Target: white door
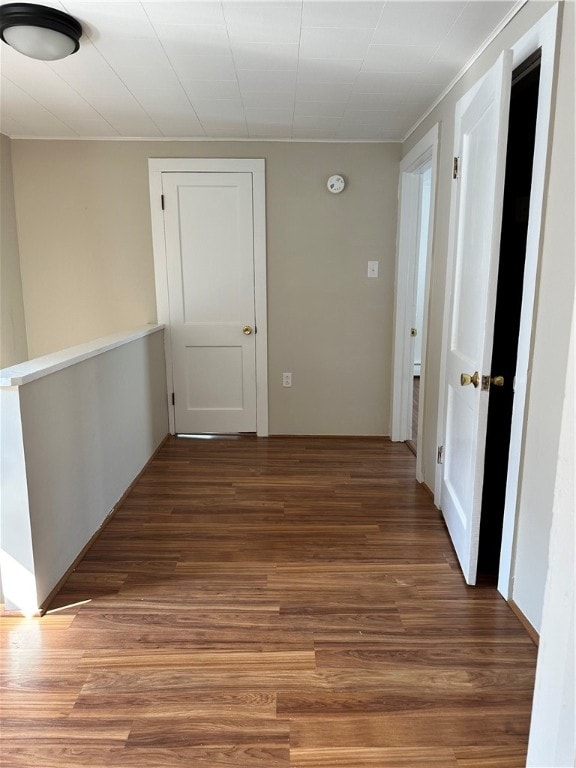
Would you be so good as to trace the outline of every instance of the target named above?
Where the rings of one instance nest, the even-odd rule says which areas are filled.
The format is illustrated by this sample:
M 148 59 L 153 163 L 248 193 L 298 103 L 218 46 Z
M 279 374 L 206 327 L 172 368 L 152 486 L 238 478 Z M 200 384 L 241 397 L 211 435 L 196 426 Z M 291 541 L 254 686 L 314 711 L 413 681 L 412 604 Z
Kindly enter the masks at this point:
M 483 387 L 483 376 L 490 376 L 490 371 L 501 223 L 512 62 L 512 51 L 505 51 L 491 70 L 457 105 L 455 124 L 455 155 L 458 159 L 458 177 L 454 182 L 451 233 L 451 269 L 447 279 L 450 299 L 444 345 L 444 445 L 441 490 L 441 507 L 467 583 L 474 584 L 476 580 L 488 402 L 488 392 Z
M 182 173 L 162 173 L 162 182 L 170 320 L 170 336 L 173 376 L 175 433 L 204 433 L 256 432 L 256 376 L 253 193 L 251 173 L 186 172 Z

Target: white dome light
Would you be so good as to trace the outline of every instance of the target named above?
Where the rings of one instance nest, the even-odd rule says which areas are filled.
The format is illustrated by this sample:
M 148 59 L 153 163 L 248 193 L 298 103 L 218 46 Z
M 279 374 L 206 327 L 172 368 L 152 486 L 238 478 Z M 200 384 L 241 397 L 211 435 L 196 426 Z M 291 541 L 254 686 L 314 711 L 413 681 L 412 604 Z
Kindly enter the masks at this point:
M 79 47 L 79 40 L 82 33 L 82 27 L 75 19 L 56 9 L 34 4 L 20 3 L 11 3 L 0 7 L 0 36 L 2 40 L 19 52 L 34 59 L 49 61 L 61 59 L 77 51 Z

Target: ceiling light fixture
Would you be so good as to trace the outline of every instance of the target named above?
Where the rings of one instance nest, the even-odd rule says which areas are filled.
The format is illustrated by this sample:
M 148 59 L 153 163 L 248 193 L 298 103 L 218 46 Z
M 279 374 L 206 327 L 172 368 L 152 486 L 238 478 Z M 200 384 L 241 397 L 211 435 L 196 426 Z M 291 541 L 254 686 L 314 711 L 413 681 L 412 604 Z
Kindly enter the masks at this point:
M 21 53 L 35 59 L 49 61 L 61 59 L 79 50 L 79 41 L 82 34 L 81 24 L 75 19 L 67 14 L 54 8 L 28 3 L 10 3 L 0 7 L 0 39 Z

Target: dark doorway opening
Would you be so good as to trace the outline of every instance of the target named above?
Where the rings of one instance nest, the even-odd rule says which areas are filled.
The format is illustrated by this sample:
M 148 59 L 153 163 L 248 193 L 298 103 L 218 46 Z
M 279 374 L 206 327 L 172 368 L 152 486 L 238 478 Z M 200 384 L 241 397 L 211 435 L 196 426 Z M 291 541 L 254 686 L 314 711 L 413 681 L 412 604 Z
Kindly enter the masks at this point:
M 512 81 L 502 223 L 491 372 L 491 376 L 503 376 L 504 386 L 490 386 L 480 530 L 478 572 L 485 575 L 498 573 L 501 546 L 514 392 L 514 379 L 516 368 L 522 299 L 537 113 L 541 54 L 539 49 L 513 71 Z

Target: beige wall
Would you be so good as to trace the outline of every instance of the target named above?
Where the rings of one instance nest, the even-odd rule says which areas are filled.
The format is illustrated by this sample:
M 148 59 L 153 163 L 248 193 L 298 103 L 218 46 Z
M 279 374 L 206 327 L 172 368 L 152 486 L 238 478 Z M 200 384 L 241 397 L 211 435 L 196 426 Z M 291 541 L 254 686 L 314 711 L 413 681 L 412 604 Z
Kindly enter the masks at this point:
M 19 221 L 21 264 L 30 356 L 34 356 L 156 320 L 147 163 L 149 157 L 262 157 L 266 158 L 268 270 L 270 427 L 273 433 L 387 434 L 389 430 L 389 397 L 399 144 L 317 144 L 260 143 L 13 141 L 14 184 Z M 335 172 L 344 173 L 349 183 L 343 194 L 333 195 L 326 190 L 326 179 Z M 366 276 L 367 260 L 380 260 L 380 278 L 369 280 Z M 293 388 L 286 389 L 281 386 L 282 371 L 293 372 Z
M 560 766 L 571 768 L 576 765 L 576 733 L 574 727 L 576 720 L 576 646 L 575 623 L 576 608 L 575 579 L 576 522 L 574 512 L 576 490 L 574 466 L 576 414 L 576 383 L 575 376 L 576 318 L 573 313 L 571 338 L 560 441 L 549 555 L 550 565 L 547 576 L 531 722 L 527 767 Z
M 11 140 L 6 136 L 0 134 L 0 292 L 0 369 L 26 360 L 28 356 L 19 257 L 18 239 L 14 203 L 11 149 Z
M 536 628 L 540 626 L 542 603 L 548 560 L 548 544 L 562 404 L 562 388 L 565 377 L 570 311 L 574 293 L 574 67 L 573 17 L 574 3 L 570 2 L 561 37 L 561 59 L 558 77 L 558 98 L 553 130 L 553 152 L 546 210 L 534 333 L 534 348 L 528 407 L 528 424 L 525 437 L 517 544 L 518 551 L 514 572 L 513 598 Z M 553 3 L 529 1 L 462 79 L 425 120 L 403 146 L 403 154 L 407 153 L 435 123 L 440 123 L 439 172 L 435 221 L 426 378 L 427 383 L 424 432 L 423 467 L 425 482 L 434 488 L 442 326 L 444 306 L 453 148 L 453 121 L 456 102 L 496 60 L 502 50 L 514 44 L 549 10 Z

